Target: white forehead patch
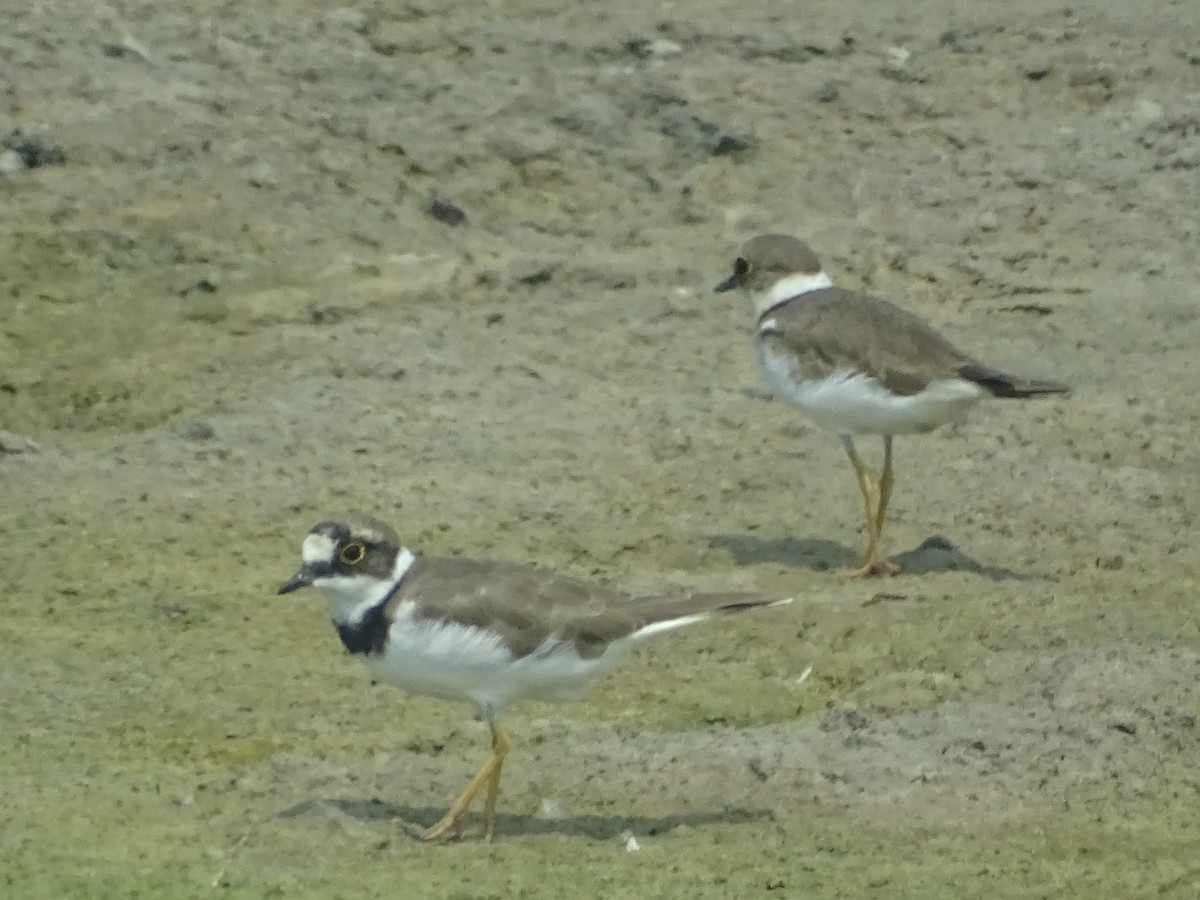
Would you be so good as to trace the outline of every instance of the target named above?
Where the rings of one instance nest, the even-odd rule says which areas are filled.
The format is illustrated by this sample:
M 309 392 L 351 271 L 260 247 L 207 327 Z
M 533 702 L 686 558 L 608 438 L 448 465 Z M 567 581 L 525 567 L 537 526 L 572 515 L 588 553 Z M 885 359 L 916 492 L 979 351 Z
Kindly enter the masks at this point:
M 304 540 L 302 546 L 302 559 L 304 563 L 330 562 L 334 557 L 336 549 L 336 544 L 329 536 L 322 534 L 309 534 Z

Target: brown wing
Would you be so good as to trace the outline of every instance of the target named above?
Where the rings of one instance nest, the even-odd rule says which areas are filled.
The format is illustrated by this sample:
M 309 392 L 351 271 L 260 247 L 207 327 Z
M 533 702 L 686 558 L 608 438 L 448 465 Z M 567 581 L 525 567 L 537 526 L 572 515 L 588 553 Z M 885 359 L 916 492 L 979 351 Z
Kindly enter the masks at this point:
M 1042 394 L 1065 393 L 1071 389 L 1061 383 L 1017 377 L 982 364 L 961 351 L 920 318 L 884 300 L 831 287 L 805 295 L 762 315 L 760 329 L 770 323 L 765 339 L 779 341 L 802 359 L 802 367 L 807 377 L 824 377 L 845 369 L 871 374 L 896 395 L 909 396 L 924 390 L 932 381 L 958 377 L 977 384 L 998 398 L 1024 398 Z
M 722 615 L 791 602 L 790 599 L 767 598 L 760 594 L 736 592 L 702 593 L 671 596 L 652 596 L 622 599 L 620 606 L 597 614 L 578 618 L 566 623 L 564 633 L 575 645 L 580 654 L 585 657 L 602 653 L 606 644 L 651 625 L 697 615 L 705 617 Z
M 532 653 L 553 634 L 574 645 L 584 658 L 601 655 L 608 644 L 648 624 L 700 612 L 722 612 L 774 602 L 753 594 L 713 594 L 674 599 L 634 598 L 537 567 L 457 558 L 419 559 L 405 582 L 405 599 L 418 601 L 424 618 L 444 618 L 463 625 L 495 629 L 511 652 L 518 658 Z
M 962 371 L 974 362 L 920 318 L 884 300 L 834 288 L 809 293 L 765 313 L 759 323 L 766 339 L 779 341 L 801 359 L 807 377 L 823 377 L 847 369 L 871 375 L 896 394 L 909 395 L 919 393 L 933 381 L 963 376 Z

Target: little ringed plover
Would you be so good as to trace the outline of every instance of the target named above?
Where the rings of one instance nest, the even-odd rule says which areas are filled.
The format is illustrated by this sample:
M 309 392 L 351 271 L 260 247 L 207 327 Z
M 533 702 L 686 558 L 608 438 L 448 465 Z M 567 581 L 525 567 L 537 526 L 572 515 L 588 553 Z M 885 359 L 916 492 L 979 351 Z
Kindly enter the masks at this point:
M 835 287 L 810 247 L 790 235 L 765 234 L 746 241 L 734 263 L 732 274 L 715 288 L 718 293 L 738 289 L 748 297 L 756 322 L 755 339 L 764 375 L 776 394 L 796 407 L 814 423 L 838 435 L 855 470 L 866 511 L 867 549 L 864 561 L 852 574 L 861 575 L 895 574 L 900 568 L 881 553 L 880 539 L 893 484 L 892 450 L 893 436 L 925 433 L 945 424 L 961 422 L 983 397 L 1018 399 L 1069 391 L 1063 384 L 1014 376 L 983 364 L 958 349 L 922 319 L 882 299 Z M 884 463 L 877 481 L 855 450 L 854 436 L 879 435 L 883 437 Z
M 525 698 L 565 702 L 578 699 L 589 682 L 605 674 L 647 638 L 714 617 L 792 602 L 749 593 L 719 593 L 676 596 L 632 597 L 532 566 L 458 558 L 428 558 L 405 548 L 393 528 L 371 517 L 354 516 L 317 523 L 302 542 L 302 566 L 277 591 L 283 594 L 314 585 L 326 596 L 331 619 L 345 648 L 360 659 L 376 678 L 420 694 L 471 702 L 491 730 L 492 754 L 441 819 L 424 833 L 425 840 L 438 841 L 460 836 L 462 821 L 476 795 L 486 787 L 483 828 L 485 837 L 493 836 L 501 770 L 512 743 L 498 720 L 508 704 Z

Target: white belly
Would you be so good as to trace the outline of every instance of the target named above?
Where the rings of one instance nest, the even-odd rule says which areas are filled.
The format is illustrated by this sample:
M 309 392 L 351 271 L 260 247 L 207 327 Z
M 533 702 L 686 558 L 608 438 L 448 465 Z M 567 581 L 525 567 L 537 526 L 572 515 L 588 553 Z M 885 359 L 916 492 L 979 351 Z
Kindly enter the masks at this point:
M 839 434 L 855 435 L 863 434 L 900 435 L 924 433 L 943 425 L 962 421 L 976 404 L 988 394 L 982 387 L 964 379 L 949 379 L 932 383 L 924 390 L 911 396 L 899 396 L 888 391 L 874 378 L 847 370 L 821 380 L 807 379 L 788 353 L 776 351 L 768 345 L 760 345 L 760 359 L 766 379 L 776 394 L 796 407 L 817 425 Z
M 384 654 L 362 657 L 369 670 L 379 679 L 414 692 L 442 698 L 468 700 L 481 711 L 488 710 L 496 714 L 511 701 L 523 699 L 567 701 L 579 698 L 589 681 L 612 670 L 629 651 L 626 642 L 618 641 L 599 657 L 586 659 L 579 656 L 572 645 L 549 642 L 525 657 L 514 659 L 499 637 L 479 628 L 452 623 L 415 622 L 401 611 L 389 632 L 389 643 Z

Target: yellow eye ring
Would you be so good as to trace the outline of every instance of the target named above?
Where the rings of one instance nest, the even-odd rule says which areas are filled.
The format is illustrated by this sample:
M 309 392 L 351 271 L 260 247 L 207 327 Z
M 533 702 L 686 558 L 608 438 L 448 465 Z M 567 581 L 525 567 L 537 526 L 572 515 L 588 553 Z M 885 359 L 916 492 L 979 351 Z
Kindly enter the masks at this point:
M 355 565 L 361 562 L 365 558 L 366 552 L 366 547 L 360 542 L 356 541 L 348 544 L 340 550 L 339 557 L 342 562 L 349 565 Z

